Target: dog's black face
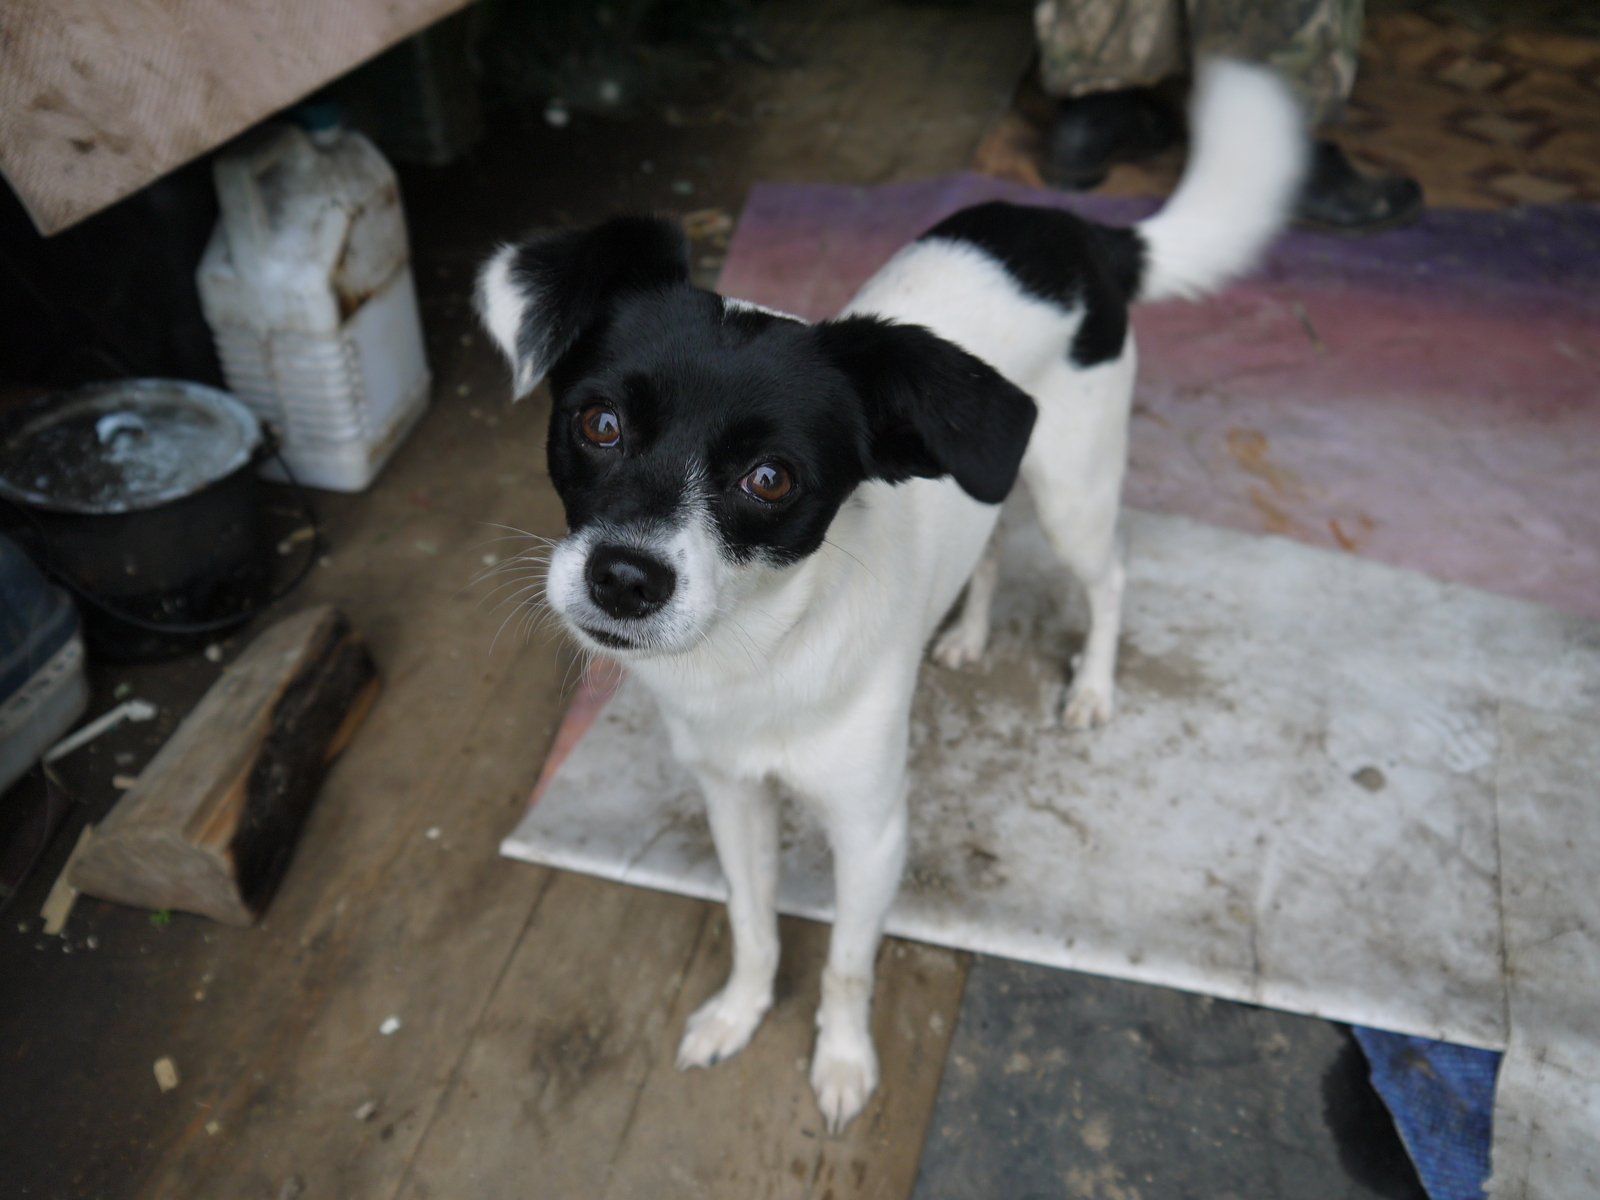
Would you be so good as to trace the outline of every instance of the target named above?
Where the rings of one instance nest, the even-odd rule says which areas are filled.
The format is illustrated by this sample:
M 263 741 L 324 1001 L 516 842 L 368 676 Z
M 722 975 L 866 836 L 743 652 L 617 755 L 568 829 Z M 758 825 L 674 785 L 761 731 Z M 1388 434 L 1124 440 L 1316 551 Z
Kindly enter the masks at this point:
M 520 392 L 548 373 L 554 400 L 547 452 L 551 477 L 565 505 L 569 534 L 552 555 L 547 591 L 552 605 L 578 633 L 613 652 L 660 653 L 686 649 L 762 572 L 781 571 L 818 550 L 841 505 L 863 481 L 950 476 L 981 502 L 999 503 L 1013 482 L 1036 413 L 1031 400 L 985 364 L 923 329 L 858 317 L 813 326 L 690 286 L 681 236 L 663 222 L 625 217 L 597 228 L 505 249 L 487 264 L 479 285 L 479 312 L 512 362 Z
M 690 508 L 709 523 L 726 555 L 740 563 L 757 556 L 776 566 L 810 554 L 820 545 L 839 505 L 872 471 L 872 435 L 859 397 L 847 378 L 822 354 L 811 326 L 756 310 L 727 308 L 722 298 L 680 283 L 619 298 L 612 312 L 581 338 L 550 374 L 554 403 L 548 441 L 548 466 L 574 534 L 597 522 L 615 529 L 670 527 Z

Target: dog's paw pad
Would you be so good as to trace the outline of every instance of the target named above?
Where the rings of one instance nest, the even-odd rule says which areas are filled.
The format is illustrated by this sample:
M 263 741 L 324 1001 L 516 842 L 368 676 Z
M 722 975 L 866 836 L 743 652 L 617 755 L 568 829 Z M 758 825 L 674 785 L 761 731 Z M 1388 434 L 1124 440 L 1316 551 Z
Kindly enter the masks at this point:
M 840 1133 L 861 1110 L 876 1087 L 878 1071 L 876 1057 L 869 1044 L 864 1055 L 819 1052 L 813 1062 L 810 1079 L 829 1133 Z
M 724 991 L 710 1000 L 689 1017 L 677 1054 L 677 1067 L 681 1070 L 697 1067 L 709 1067 L 738 1053 L 749 1041 L 767 1010 L 767 1003 L 731 997 Z
M 971 632 L 958 623 L 948 629 L 935 641 L 931 654 L 934 660 L 947 668 L 958 669 L 981 662 L 987 640 L 987 631 Z
M 1061 726 L 1070 731 L 1085 731 L 1105 725 L 1111 718 L 1114 712 L 1113 694 L 1108 690 L 1086 687 L 1071 689 L 1061 716 Z

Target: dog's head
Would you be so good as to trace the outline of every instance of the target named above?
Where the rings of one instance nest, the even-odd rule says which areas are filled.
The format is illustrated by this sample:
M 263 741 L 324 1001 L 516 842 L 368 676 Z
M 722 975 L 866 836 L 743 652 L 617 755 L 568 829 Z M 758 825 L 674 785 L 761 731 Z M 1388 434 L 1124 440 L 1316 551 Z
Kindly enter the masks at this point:
M 818 550 L 839 507 L 863 481 L 949 476 L 982 503 L 999 504 L 1014 480 L 1036 414 L 1032 401 L 986 364 L 921 327 L 855 317 L 814 325 L 690 286 L 683 238 L 671 224 L 651 218 L 618 218 L 599 226 L 500 249 L 480 273 L 477 300 L 483 322 L 509 359 L 519 397 L 548 375 L 554 400 L 547 449 L 550 476 L 565 506 L 569 533 L 552 554 L 546 591 L 553 608 L 584 641 L 624 659 L 688 650 L 744 595 Z

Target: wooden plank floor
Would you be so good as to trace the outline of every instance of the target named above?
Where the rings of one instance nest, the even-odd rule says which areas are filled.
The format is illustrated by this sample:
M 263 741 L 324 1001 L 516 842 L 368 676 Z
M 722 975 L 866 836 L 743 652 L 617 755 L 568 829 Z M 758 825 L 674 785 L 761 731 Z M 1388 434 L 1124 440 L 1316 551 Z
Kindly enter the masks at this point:
M 658 113 L 551 130 L 536 118 L 499 114 L 490 140 L 461 168 L 403 174 L 436 386 L 434 407 L 369 494 L 319 498 L 333 549 L 291 604 L 338 603 L 372 644 L 386 687 L 361 733 L 332 770 L 264 924 L 236 931 L 179 916 L 163 934 L 138 915 L 86 900 L 74 918 L 78 938 L 96 929 L 102 959 L 76 959 L 63 990 L 141 985 L 141 1000 L 103 1018 L 95 1069 L 73 1066 L 72 1081 L 100 1097 L 86 1109 L 65 1095 L 1 1138 L 76 1149 L 78 1164 L 29 1163 L 29 1194 L 163 1200 L 350 1200 L 399 1197 L 905 1197 L 911 1185 L 962 991 L 964 956 L 899 942 L 885 945 L 874 1016 L 885 1083 L 844 1135 L 825 1137 L 806 1077 L 826 927 L 786 920 L 778 1001 L 749 1049 L 711 1071 L 677 1072 L 673 1053 L 686 1015 L 719 986 L 728 964 L 726 918 L 719 907 L 506 861 L 496 851 L 527 799 L 575 671 L 557 639 L 523 638 L 518 616 L 467 584 L 487 554 L 515 553 L 492 524 L 557 537 L 563 517 L 543 470 L 544 394 L 508 408 L 504 370 L 475 331 L 467 308 L 472 267 L 494 241 L 534 225 L 589 221 L 620 209 L 737 208 L 751 182 L 770 176 L 868 183 L 962 168 L 986 122 L 1003 106 L 1031 48 L 1027 9 L 776 0 L 757 11 L 782 66 L 734 65 L 667 120 Z M 18 1004 L 0 1031 L 34 1078 L 49 1078 L 50 1021 Z M 178 1062 L 180 1087 L 158 1094 L 148 1064 L 162 1054 Z M 190 703 L 210 676 L 204 666 L 186 676 Z M 94 1112 L 93 1130 L 73 1132 L 74 1110 Z M 714 274 L 714 244 L 696 262 Z M 692 198 L 670 185 L 692 178 Z
M 827 929 L 811 922 L 784 922 L 785 955 L 775 1007 L 748 1049 L 711 1071 L 678 1072 L 673 1060 L 683 1021 L 722 982 L 728 967 L 727 928 L 720 907 L 562 872 L 540 870 L 547 885 L 400 1194 L 408 1200 L 455 1195 L 464 1187 L 481 1198 L 604 1197 L 904 1197 L 910 1190 L 966 969 L 963 955 L 899 942 L 884 946 L 875 1022 L 884 1078 L 892 1081 L 842 1136 L 825 1136 L 806 1077 Z M 613 931 L 598 954 L 593 944 L 597 926 Z
M 496 845 L 525 802 L 573 671 L 555 644 L 504 638 L 492 658 L 484 653 L 504 616 L 459 587 L 485 537 L 474 521 L 420 504 L 436 491 L 422 480 L 449 470 L 474 504 L 453 507 L 556 533 L 558 517 L 522 459 L 543 424 L 536 406 L 507 418 L 491 448 L 448 438 L 445 416 L 430 421 L 431 443 L 397 466 L 389 526 L 335 529 L 335 542 L 350 547 L 317 577 L 316 594 L 339 597 L 373 639 L 388 685 L 361 736 L 333 770 L 263 929 L 221 932 L 205 962 L 206 996 L 173 1053 L 184 1069 L 183 1097 L 193 1107 L 137 1194 L 150 1197 L 237 1197 L 759 1195 L 907 1195 L 959 1000 L 965 960 L 944 950 L 886 946 L 876 1018 L 887 1086 L 844 1138 L 824 1138 L 802 1065 L 809 1053 L 826 928 L 788 922 L 781 999 L 747 1054 L 710 1072 L 678 1073 L 671 1062 L 684 1017 L 720 984 L 729 957 L 721 907 L 502 860 Z M 366 602 L 352 591 L 352 577 L 372 589 Z M 393 1035 L 378 1032 L 390 1015 L 402 1022 Z

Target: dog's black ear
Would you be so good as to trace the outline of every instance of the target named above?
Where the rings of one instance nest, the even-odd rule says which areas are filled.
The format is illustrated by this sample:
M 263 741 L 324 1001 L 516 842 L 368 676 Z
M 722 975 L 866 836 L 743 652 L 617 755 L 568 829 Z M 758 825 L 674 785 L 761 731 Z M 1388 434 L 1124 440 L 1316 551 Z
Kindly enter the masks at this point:
M 914 476 L 937 477 L 949 475 L 970 495 L 983 503 L 1000 504 L 1012 487 L 1037 414 L 1033 400 L 986 363 L 921 326 L 891 323 L 875 317 L 850 317 L 817 325 L 814 331 L 826 355 L 849 379 L 865 403 L 871 439 L 869 467 L 874 476 L 895 482 Z
M 531 390 L 620 295 L 686 282 L 689 277 L 686 242 L 678 227 L 662 219 L 643 217 L 617 217 L 588 230 L 567 231 L 523 243 L 504 246 L 485 263 L 477 280 L 476 305 L 481 320 L 512 365 L 514 395 L 520 397 Z

